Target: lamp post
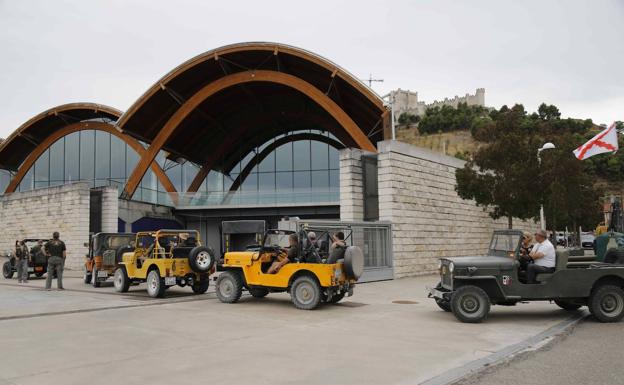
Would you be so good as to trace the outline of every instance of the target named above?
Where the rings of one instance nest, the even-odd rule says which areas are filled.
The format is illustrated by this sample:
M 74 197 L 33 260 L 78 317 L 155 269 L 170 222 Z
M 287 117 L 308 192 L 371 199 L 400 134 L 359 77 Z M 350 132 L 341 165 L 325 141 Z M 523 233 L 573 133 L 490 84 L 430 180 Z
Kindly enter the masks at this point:
M 554 144 L 550 142 L 546 142 L 542 147 L 537 150 L 537 154 L 538 164 L 541 169 L 541 157 L 540 155 L 542 151 L 556 148 Z M 540 228 L 544 230 L 546 225 L 545 220 L 543 202 L 541 202 L 540 205 Z

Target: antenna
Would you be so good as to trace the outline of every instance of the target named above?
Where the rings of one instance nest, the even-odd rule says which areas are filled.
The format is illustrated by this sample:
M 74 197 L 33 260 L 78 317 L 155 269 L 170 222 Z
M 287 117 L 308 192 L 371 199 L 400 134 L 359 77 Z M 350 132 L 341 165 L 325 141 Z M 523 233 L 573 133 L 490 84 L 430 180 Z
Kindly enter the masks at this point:
M 363 79 L 363 81 L 368 82 L 369 86 L 369 88 L 372 88 L 372 83 L 375 82 L 384 82 L 384 80 L 382 79 L 374 79 L 372 76 L 372 74 L 369 74 L 369 78 L 367 79 Z

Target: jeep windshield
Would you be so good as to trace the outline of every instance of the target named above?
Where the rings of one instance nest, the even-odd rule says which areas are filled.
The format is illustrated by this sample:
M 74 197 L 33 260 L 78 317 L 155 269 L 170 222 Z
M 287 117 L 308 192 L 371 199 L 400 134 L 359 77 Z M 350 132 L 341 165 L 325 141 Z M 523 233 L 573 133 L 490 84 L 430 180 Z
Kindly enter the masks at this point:
M 279 246 L 280 248 L 284 248 L 289 247 L 289 236 L 294 233 L 290 231 L 270 230 L 266 233 L 263 245 L 265 247 L 272 247 Z
M 520 242 L 521 234 L 520 232 L 495 232 L 492 237 L 489 247 L 488 254 L 490 256 L 515 257 L 519 247 Z

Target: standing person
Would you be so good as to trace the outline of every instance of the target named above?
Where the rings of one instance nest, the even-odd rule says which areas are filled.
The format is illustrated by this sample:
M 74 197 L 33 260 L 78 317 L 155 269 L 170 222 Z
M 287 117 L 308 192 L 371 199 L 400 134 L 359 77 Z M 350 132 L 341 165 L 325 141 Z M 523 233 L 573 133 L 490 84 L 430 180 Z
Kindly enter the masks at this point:
M 538 273 L 552 273 L 555 271 L 556 261 L 556 254 L 554 246 L 547 238 L 547 234 L 545 230 L 538 230 L 535 234 L 535 238 L 537 242 L 529 254 L 529 256 L 534 263 L 527 265 L 527 283 L 532 284 L 539 283 L 535 280 Z
M 48 262 L 46 282 L 46 290 L 51 290 L 51 285 L 54 272 L 56 272 L 57 278 L 57 285 L 59 290 L 64 290 L 62 282 L 62 277 L 65 259 L 66 257 L 66 247 L 64 242 L 60 240 L 60 236 L 58 232 L 53 232 L 53 239 L 49 241 L 45 244 L 45 251 L 48 258 Z
M 28 265 L 30 258 L 30 254 L 28 248 L 23 241 L 16 242 L 16 257 L 17 269 L 18 283 L 28 283 Z

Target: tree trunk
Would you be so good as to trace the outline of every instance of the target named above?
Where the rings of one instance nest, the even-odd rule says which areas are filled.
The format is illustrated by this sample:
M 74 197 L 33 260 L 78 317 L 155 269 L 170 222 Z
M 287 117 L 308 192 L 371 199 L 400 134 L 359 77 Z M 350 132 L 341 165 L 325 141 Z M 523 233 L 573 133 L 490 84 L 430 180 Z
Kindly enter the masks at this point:
M 508 216 L 508 229 L 513 229 L 513 218 L 510 214 L 510 216 Z

